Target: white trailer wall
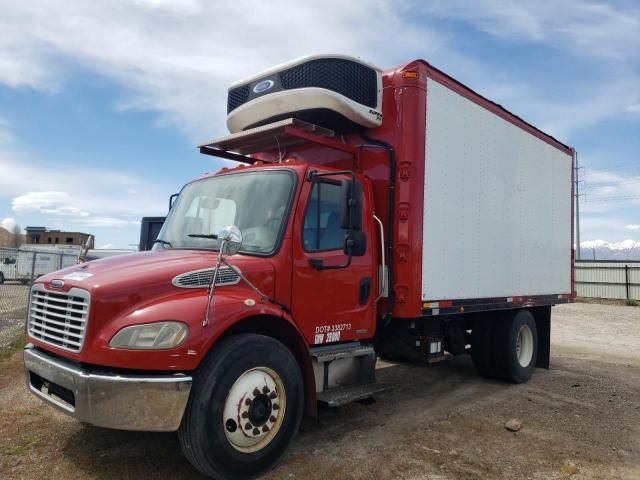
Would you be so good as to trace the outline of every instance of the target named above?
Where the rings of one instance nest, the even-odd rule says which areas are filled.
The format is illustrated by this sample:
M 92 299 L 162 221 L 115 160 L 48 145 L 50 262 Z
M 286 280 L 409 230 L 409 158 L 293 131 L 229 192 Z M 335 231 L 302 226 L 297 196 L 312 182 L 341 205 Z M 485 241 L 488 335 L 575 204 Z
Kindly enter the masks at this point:
M 426 128 L 422 284 L 422 300 L 478 298 L 570 293 L 571 203 L 572 157 L 439 83 L 429 78 L 427 84 Z

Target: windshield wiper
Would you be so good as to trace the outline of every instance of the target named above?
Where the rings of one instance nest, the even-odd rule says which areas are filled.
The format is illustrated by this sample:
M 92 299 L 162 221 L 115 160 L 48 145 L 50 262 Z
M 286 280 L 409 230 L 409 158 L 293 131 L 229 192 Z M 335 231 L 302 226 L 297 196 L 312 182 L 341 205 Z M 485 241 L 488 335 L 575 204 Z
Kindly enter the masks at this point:
M 214 234 L 188 234 L 188 237 L 195 238 L 199 238 L 212 239 L 216 240 L 218 239 L 218 235 Z
M 167 241 L 161 239 L 157 239 L 153 241 L 152 244 L 159 243 L 163 244 L 164 245 L 168 245 L 166 246 L 172 247 L 171 243 Z

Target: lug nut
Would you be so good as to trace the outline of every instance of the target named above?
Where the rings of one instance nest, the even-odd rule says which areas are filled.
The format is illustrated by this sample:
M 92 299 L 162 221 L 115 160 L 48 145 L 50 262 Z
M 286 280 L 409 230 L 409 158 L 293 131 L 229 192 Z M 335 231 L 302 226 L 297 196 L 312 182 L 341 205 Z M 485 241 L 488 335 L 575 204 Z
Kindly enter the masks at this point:
M 236 422 L 232 419 L 228 419 L 225 424 L 226 429 L 231 433 L 235 432 L 237 428 L 237 426 Z
M 269 396 L 270 399 L 273 399 L 277 397 L 277 394 L 274 390 Z
M 253 392 L 253 395 L 256 396 L 260 395 L 261 393 L 259 389 L 257 388 L 255 388 Z
M 270 391 L 268 387 L 266 386 L 265 385 L 262 389 L 262 393 L 265 394 L 269 392 Z
M 270 415 L 269 421 L 273 423 L 277 422 L 276 421 L 276 417 L 272 415 L 271 417 Z
M 277 410 L 279 409 L 279 405 L 276 403 L 275 402 L 272 406 L 273 410 Z
M 252 399 L 246 398 L 245 403 L 245 405 L 249 406 L 250 404 L 251 406 L 252 401 L 250 400 Z
M 248 412 L 244 411 L 243 413 L 242 411 L 241 417 L 246 419 L 246 418 L 250 417 L 249 416 Z
M 262 428 L 262 433 L 263 431 L 265 433 L 269 431 L 269 427 L 266 425 L 265 424 Z
M 256 435 L 260 434 L 260 430 L 258 428 L 254 428 L 252 433 L 255 435 Z
M 252 426 L 252 424 L 248 422 L 249 423 L 246 423 L 244 428 L 246 429 L 244 430 L 251 430 Z

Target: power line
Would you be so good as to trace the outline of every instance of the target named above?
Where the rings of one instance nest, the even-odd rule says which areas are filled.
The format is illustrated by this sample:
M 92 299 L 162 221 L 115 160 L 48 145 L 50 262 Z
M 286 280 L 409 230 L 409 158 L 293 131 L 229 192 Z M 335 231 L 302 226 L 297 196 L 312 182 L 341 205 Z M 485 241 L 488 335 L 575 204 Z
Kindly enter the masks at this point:
M 637 184 L 640 183 L 640 178 L 639 180 L 635 180 L 613 183 L 599 183 L 589 184 L 583 187 L 583 189 L 600 188 L 611 187 L 615 187 L 621 185 Z
M 606 167 L 601 168 L 591 167 L 592 170 L 598 170 L 595 172 L 586 172 L 585 175 L 586 177 L 599 174 L 603 172 L 608 173 L 617 173 L 626 171 L 630 170 L 639 169 L 640 171 L 640 166 L 636 163 L 631 165 L 620 168 L 616 168 Z
M 607 201 L 620 200 L 631 200 L 640 199 L 640 195 L 629 195 L 625 196 L 614 196 L 594 198 L 590 199 L 590 198 L 585 199 L 584 202 L 593 203 L 606 203 Z

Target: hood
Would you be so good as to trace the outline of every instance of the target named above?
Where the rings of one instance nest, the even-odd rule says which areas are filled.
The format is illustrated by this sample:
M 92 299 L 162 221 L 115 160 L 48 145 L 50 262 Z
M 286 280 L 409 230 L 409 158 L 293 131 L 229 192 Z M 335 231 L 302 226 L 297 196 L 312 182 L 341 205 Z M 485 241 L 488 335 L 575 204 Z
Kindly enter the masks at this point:
M 205 293 L 207 288 L 189 289 L 174 286 L 171 281 L 175 276 L 191 271 L 215 267 L 219 253 L 212 251 L 168 249 L 167 250 L 143 252 L 112 257 L 85 263 L 54 272 L 38 279 L 37 283 L 44 283 L 47 289 L 65 292 L 75 287 L 90 291 L 93 302 L 98 301 L 113 314 L 132 307 L 138 308 L 147 303 L 167 296 L 180 295 L 196 291 Z M 268 295 L 274 294 L 275 270 L 269 259 L 242 255 L 227 257 L 230 264 L 237 268 Z M 219 289 L 217 295 L 224 295 L 224 289 Z M 245 287 L 242 281 L 237 287 Z M 65 284 L 59 287 L 60 280 Z
M 206 268 L 213 268 L 217 262 L 218 252 L 211 251 L 167 249 L 168 250 L 140 252 L 132 254 L 115 256 L 76 265 L 48 274 L 38 279 L 38 283 L 45 283 L 46 287 L 51 287 L 51 280 L 62 280 L 65 284 L 60 290 L 67 291 L 72 287 L 82 288 L 93 293 L 100 292 L 105 293 L 115 286 L 119 290 L 144 285 L 171 284 L 171 279 L 177 275 L 191 271 Z M 239 255 L 227 258 L 229 263 L 240 268 L 244 273 L 264 269 L 267 263 L 266 259 Z

